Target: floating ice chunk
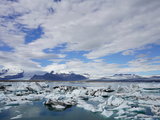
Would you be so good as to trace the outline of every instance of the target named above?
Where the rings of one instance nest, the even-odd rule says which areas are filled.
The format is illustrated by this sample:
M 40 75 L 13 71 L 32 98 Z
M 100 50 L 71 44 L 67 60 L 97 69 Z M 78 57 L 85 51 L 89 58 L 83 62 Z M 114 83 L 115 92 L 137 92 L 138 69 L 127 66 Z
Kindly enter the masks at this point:
M 93 112 L 98 112 L 97 107 L 96 109 L 95 105 L 91 104 L 88 103 L 83 100 L 79 100 L 77 106 L 78 107 L 80 107 L 86 110 Z
M 63 100 L 64 104 L 68 106 L 72 106 L 77 104 L 77 101 L 75 99 L 71 98 L 68 98 Z
M 74 96 L 82 96 L 86 94 L 86 90 L 82 89 L 76 89 L 72 91 L 74 92 L 70 93 Z
M 112 95 L 112 97 L 111 95 L 108 99 L 108 105 L 113 106 L 117 106 L 121 105 L 124 101 L 122 98 L 118 97 L 116 97 Z
M 160 100 L 158 99 L 149 99 L 145 98 L 147 99 L 140 99 L 139 98 L 138 103 L 142 104 L 155 105 L 160 105 Z M 154 101 L 154 102 L 153 103 L 153 101 Z
M 32 103 L 30 101 L 24 100 L 26 101 L 19 100 L 17 101 L 6 101 L 6 105 L 9 106 L 19 105 L 21 104 Z
M 31 95 L 25 96 L 25 99 L 32 101 L 36 101 L 40 100 L 44 98 L 44 95 L 42 94 L 37 95 L 33 94 L 29 94 Z
M 48 99 L 43 103 L 46 105 L 48 105 L 57 110 L 63 110 L 68 107 L 70 107 L 77 104 L 77 102 L 72 98 L 68 98 L 61 96 L 63 97 L 60 96 L 59 98 L 49 99 Z
M 0 101 L 2 101 L 6 99 L 6 95 L 4 93 L 0 93 Z
M 122 116 L 123 114 L 124 116 L 126 112 L 122 109 L 120 109 L 117 113 L 117 115 Z
M 140 88 L 140 86 L 136 84 L 131 84 L 130 87 L 131 90 L 134 91 L 138 91 Z
M 88 99 L 91 101 L 103 103 L 106 101 L 103 97 L 95 97 Z
M 130 95 L 131 96 L 141 97 L 142 96 L 140 92 L 135 92 Z
M 52 94 L 47 94 L 45 97 L 45 99 L 50 99 L 57 98 L 59 96 L 57 94 L 51 93 Z
M 154 105 L 151 107 L 151 111 L 157 115 L 160 116 L 160 106 L 156 105 Z
M 113 111 L 110 111 L 104 110 L 101 114 L 106 117 L 108 118 L 112 116 L 113 115 Z
M 28 85 L 28 83 L 16 82 L 18 83 L 14 83 L 13 85 L 13 82 L 11 86 L 8 86 L 6 87 L 7 91 L 24 91 L 28 89 L 26 88 Z
M 117 91 L 116 89 L 117 93 L 128 93 L 129 92 L 129 88 L 127 86 L 123 86 L 122 88 L 122 86 L 118 86 Z
M 64 110 L 66 107 L 67 106 L 57 105 L 51 105 L 52 108 L 58 110 Z
M 135 108 L 131 108 L 127 111 L 140 113 L 145 113 L 146 111 L 146 109 L 145 108 L 137 107 L 133 107 Z
M 87 90 L 86 90 L 82 88 L 78 89 L 73 90 L 73 92 L 69 94 L 66 94 L 66 97 L 73 97 L 78 100 L 78 99 L 87 100 L 91 97 L 88 95 L 86 95 Z
M 97 110 L 97 111 L 102 112 L 103 112 L 106 107 L 106 102 L 100 104 L 96 107 L 98 107 Z
M 37 85 L 40 87 L 44 88 L 48 88 L 49 86 L 47 83 L 43 82 L 37 82 Z
M 101 95 L 102 97 L 106 97 L 110 96 L 110 94 L 106 92 L 102 92 Z
M 135 119 L 139 118 L 141 120 L 154 120 L 154 117 L 153 119 L 151 115 L 139 114 L 137 114 L 135 117 Z
M 22 114 L 18 115 L 14 117 L 10 118 L 10 119 L 14 120 L 12 119 L 18 119 L 22 118 Z
M 34 93 L 40 92 L 42 89 L 42 87 L 37 83 L 30 82 L 30 84 L 26 87 L 27 89 L 28 90 Z
M 131 107 L 128 105 L 128 101 L 125 101 L 117 107 L 112 110 L 115 110 L 128 109 Z
M 109 90 L 105 90 L 101 89 L 97 91 L 96 91 L 94 95 L 94 96 L 99 97 L 97 96 L 108 97 L 109 95 L 109 93 L 107 91 Z
M 120 116 L 114 117 L 115 119 L 122 120 L 135 120 L 131 117 L 126 116 L 128 115 L 124 115 Z

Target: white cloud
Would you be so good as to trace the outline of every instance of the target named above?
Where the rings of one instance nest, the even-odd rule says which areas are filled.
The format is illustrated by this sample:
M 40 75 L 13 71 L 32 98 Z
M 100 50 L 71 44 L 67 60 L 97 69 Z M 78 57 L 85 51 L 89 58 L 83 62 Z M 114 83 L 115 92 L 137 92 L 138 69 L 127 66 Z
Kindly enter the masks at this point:
M 120 52 L 123 52 L 123 56 L 124 55 L 134 54 L 134 50 L 140 49 L 149 44 L 159 44 L 160 42 L 159 40 L 160 36 L 159 32 L 160 30 L 160 18 L 159 14 L 160 8 L 159 6 L 160 4 L 159 0 L 63 0 L 57 3 L 52 0 L 19 0 L 18 2 L 14 2 L 3 0 L 1 0 L 0 5 L 0 16 L 5 16 L 11 15 L 19 13 L 21 15 L 13 20 L 7 20 L 2 17 L 0 17 L 0 40 L 15 49 L 11 52 L 1 52 L 0 56 L 2 59 L 0 64 L 9 65 L 13 64 L 18 66 L 22 66 L 29 69 L 30 68 L 42 69 L 38 63 L 32 61 L 33 58 L 37 59 L 41 59 L 45 58 L 50 59 L 59 58 L 63 58 L 66 56 L 63 54 L 50 54 L 44 53 L 43 49 L 49 48 L 53 48 L 63 43 L 67 43 L 66 49 L 63 51 L 89 51 L 84 56 L 90 59 L 95 59 L 112 54 Z M 81 61 L 70 61 L 65 64 L 61 64 L 55 63 L 53 65 L 45 67 L 45 70 L 49 70 L 54 69 L 65 71 L 65 70 L 81 72 L 86 71 L 96 75 L 100 74 L 100 76 L 106 74 L 118 72 L 136 71 L 137 70 L 142 71 L 147 69 L 152 70 L 148 67 L 153 67 L 148 65 L 143 66 L 141 61 L 139 68 L 135 68 L 136 61 L 129 62 L 129 68 L 120 68 L 120 65 L 116 64 L 109 64 L 103 61 L 99 60 L 94 62 L 85 63 Z M 24 43 L 26 33 L 24 33 L 18 28 L 17 28 L 16 24 L 23 24 L 27 28 L 32 29 L 41 26 L 44 33 L 42 37 L 26 45 Z M 157 70 L 160 68 L 158 66 L 153 66 Z M 101 74 L 95 71 L 102 71 Z M 92 68 L 93 65 L 95 69 Z M 79 63 L 79 67 L 77 66 Z M 81 68 L 85 68 L 84 70 Z
M 63 64 L 59 63 L 54 63 L 51 65 L 46 66 L 44 69 L 44 71 L 48 71 L 54 70 L 57 72 L 65 72 L 63 73 L 73 72 L 82 74 L 87 73 L 91 75 L 91 78 L 102 77 L 107 77 L 107 76 L 119 73 L 130 73 L 147 72 L 156 71 L 160 69 L 160 60 L 158 56 L 157 57 L 151 58 L 144 57 L 135 59 L 136 60 L 129 61 L 128 63 L 124 64 L 116 64 L 103 62 L 102 60 L 98 60 L 86 63 L 79 60 L 71 60 L 64 63 Z M 158 63 L 158 65 L 154 64 L 157 63 Z
M 132 50 L 127 50 L 123 52 L 122 51 L 122 55 L 134 55 L 135 52 Z
M 61 64 L 55 63 L 44 68 L 45 71 L 49 71 L 54 70 L 57 72 L 65 72 L 63 73 L 73 72 L 81 74 L 85 74 L 86 73 L 90 74 L 92 78 L 101 77 L 113 74 L 113 73 L 118 72 L 118 66 L 120 65 L 116 64 L 108 64 L 104 62 L 91 62 L 85 63 L 79 60 L 71 60 L 73 61 L 69 61 L 63 64 Z

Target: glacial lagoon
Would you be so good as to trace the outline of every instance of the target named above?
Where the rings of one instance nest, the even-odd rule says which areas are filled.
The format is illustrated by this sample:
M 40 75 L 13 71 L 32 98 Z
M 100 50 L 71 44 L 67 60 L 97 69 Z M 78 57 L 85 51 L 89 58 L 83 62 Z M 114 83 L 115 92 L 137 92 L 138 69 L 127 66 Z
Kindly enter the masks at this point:
M 82 120 L 160 120 L 160 83 L 118 83 L 100 83 L 70 82 L 41 82 L 37 83 L 33 82 L 29 83 L 25 82 L 23 83 L 19 82 L 7 83 L 9 82 L 2 83 L 1 81 L 0 86 L 0 120 L 7 120 L 11 119 L 24 120 Z

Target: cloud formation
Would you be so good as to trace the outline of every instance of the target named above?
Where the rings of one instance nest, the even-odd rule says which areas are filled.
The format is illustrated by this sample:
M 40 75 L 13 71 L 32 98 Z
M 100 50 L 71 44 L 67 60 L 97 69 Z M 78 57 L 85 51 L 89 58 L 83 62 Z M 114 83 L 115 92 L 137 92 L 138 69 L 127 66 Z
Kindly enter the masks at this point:
M 159 45 L 160 41 L 160 18 L 159 14 L 160 8 L 160 0 L 63 0 L 59 1 L 51 0 L 17 0 L 13 1 L 7 0 L 1 0 L 0 5 L 0 46 L 8 46 L 14 49 L 10 51 L 0 51 L 1 62 L 0 64 L 4 66 L 11 67 L 14 63 L 14 65 L 24 69 L 45 70 L 49 70 L 54 69 L 60 72 L 74 71 L 79 73 L 86 72 L 92 74 L 101 76 L 118 72 L 140 72 L 160 70 L 160 66 L 156 64 L 145 62 L 145 64 L 136 58 L 126 63 L 127 67 L 118 63 L 109 63 L 101 59 L 110 55 L 119 53 L 126 56 L 135 54 L 138 49 L 145 48 L 149 44 Z M 38 28 L 41 27 L 43 31 L 41 37 L 34 40 L 27 44 L 24 42 L 28 33 L 27 31 Z M 89 61 L 75 60 L 65 60 L 67 55 L 65 52 L 71 52 L 73 51 L 82 51 L 86 52 L 83 56 Z M 35 59 L 45 59 L 53 61 L 53 64 L 43 67 L 38 63 L 32 60 Z M 45 49 L 51 49 L 63 44 L 67 45 L 58 53 L 54 51 L 50 53 L 44 52 Z M 63 61 L 63 63 L 57 62 L 57 59 Z M 97 70 L 102 72 L 100 74 L 96 74 Z

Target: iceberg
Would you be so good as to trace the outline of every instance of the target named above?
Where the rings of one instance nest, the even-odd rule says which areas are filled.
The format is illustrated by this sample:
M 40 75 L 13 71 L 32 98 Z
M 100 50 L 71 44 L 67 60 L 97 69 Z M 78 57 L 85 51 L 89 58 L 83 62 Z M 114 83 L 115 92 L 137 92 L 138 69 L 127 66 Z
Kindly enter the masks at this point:
M 145 118 L 145 120 L 156 119 L 160 116 L 160 98 L 159 94 L 149 94 L 143 91 L 146 90 L 153 90 L 153 87 L 142 85 L 137 85 L 130 84 L 126 86 L 117 85 L 117 87 L 111 85 L 107 85 L 104 87 L 87 86 L 83 86 L 78 84 L 77 86 L 67 82 L 67 85 L 61 85 L 57 86 L 57 84 L 51 85 L 47 82 L 29 82 L 21 83 L 23 82 L 11 83 L 4 83 L 2 82 L 0 86 L 0 104 L 4 105 L 0 110 L 0 112 L 11 108 L 11 107 L 23 104 L 30 104 L 36 101 L 43 101 L 43 104 L 49 108 L 49 109 L 53 109 L 57 111 L 63 111 L 73 106 L 79 107 L 85 110 L 93 112 L 103 116 L 107 118 L 122 119 L 141 119 Z M 11 118 L 13 119 L 17 119 L 23 116 L 21 115 Z M 151 113 L 149 115 L 147 111 L 148 108 Z
M 101 114 L 106 117 L 108 118 L 112 116 L 114 114 L 113 111 L 110 111 L 104 110 Z
M 122 98 L 113 96 L 110 96 L 108 99 L 108 105 L 113 106 L 120 106 L 124 101 Z

